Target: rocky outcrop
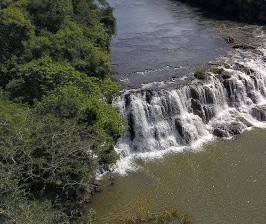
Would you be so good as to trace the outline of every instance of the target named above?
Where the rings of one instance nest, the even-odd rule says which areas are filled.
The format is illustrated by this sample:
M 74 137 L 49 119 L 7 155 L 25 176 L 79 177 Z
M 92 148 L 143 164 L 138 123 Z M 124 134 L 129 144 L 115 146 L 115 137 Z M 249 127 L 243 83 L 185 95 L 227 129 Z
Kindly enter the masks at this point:
M 256 47 L 246 43 L 235 38 L 230 36 L 227 36 L 223 38 L 230 44 L 232 48 L 245 49 L 252 49 L 252 50 L 256 49 Z
M 252 116 L 253 116 L 260 121 L 266 121 L 266 105 L 257 105 L 259 106 L 254 106 L 256 107 L 252 108 Z
M 228 124 L 226 123 L 221 125 L 221 124 L 214 128 L 213 133 L 214 136 L 221 137 L 228 137 L 236 135 L 241 134 L 246 127 L 243 123 L 239 122 L 233 122 Z

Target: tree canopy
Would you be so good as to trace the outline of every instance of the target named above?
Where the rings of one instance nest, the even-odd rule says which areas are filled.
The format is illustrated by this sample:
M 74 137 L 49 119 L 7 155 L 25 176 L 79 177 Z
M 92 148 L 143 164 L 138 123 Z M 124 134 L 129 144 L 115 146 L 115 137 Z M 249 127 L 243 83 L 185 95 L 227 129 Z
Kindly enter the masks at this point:
M 113 163 L 119 158 L 114 150 L 117 139 L 122 136 L 125 128 L 122 120 L 115 109 L 111 105 L 112 99 L 118 94 L 120 87 L 111 80 L 110 41 L 115 29 L 115 20 L 112 14 L 112 9 L 105 1 L 83 0 L 1 0 L 0 5 L 0 157 L 1 172 L 0 177 L 0 223 L 78 223 L 81 216 L 84 222 L 84 211 L 80 208 L 83 202 L 83 196 L 91 192 L 91 184 L 97 168 Z

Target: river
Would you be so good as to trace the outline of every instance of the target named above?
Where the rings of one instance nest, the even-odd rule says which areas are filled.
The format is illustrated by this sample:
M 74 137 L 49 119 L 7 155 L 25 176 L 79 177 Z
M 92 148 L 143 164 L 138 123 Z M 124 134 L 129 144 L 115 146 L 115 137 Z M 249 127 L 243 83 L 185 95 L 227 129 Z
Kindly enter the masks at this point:
M 198 10 L 177 2 L 168 0 L 109 0 L 114 9 L 114 13 L 118 23 L 118 29 L 112 44 L 112 57 L 115 77 L 124 87 L 124 91 L 115 104 L 128 121 L 130 131 L 117 147 L 122 159 L 118 166 L 119 174 L 115 174 L 115 184 L 110 187 L 109 176 L 103 177 L 104 192 L 95 196 L 93 207 L 101 224 L 108 223 L 108 217 L 140 213 L 139 207 L 152 212 L 168 208 L 177 210 L 180 214 L 188 213 L 196 224 L 222 224 L 265 223 L 266 189 L 266 132 L 265 128 L 266 112 L 266 90 L 265 37 L 263 27 L 222 20 L 216 20 L 204 17 Z M 230 68 L 222 67 L 225 71 L 223 77 L 211 74 L 207 81 L 195 81 L 191 71 L 210 62 L 219 64 L 228 63 Z M 222 37 L 228 35 L 233 36 L 258 46 L 259 52 L 232 50 Z M 216 137 L 226 137 L 221 139 Z
M 266 187 L 266 149 L 266 130 L 256 129 L 245 133 L 232 140 L 224 140 L 216 141 L 206 145 L 198 152 L 190 151 L 174 154 L 170 154 L 159 160 L 145 161 L 141 160 L 137 162 L 142 168 L 137 172 L 130 172 L 126 177 L 121 177 L 117 176 L 116 182 L 114 186 L 109 186 L 107 181 L 105 191 L 97 196 L 93 207 L 96 210 L 98 218 L 112 216 L 118 214 L 139 212 L 135 206 L 136 201 L 144 198 L 150 202 L 147 208 L 151 210 L 162 209 L 166 207 L 177 209 L 181 213 L 187 213 L 192 217 L 194 222 L 198 224 L 239 224 L 252 223 L 261 224 L 265 223 Z
M 115 9 L 114 13 L 117 20 L 117 35 L 114 36 L 112 47 L 112 59 L 114 66 L 114 71 L 116 75 L 116 79 L 127 87 L 134 88 L 139 87 L 143 84 L 158 81 L 167 80 L 173 76 L 177 76 L 181 78 L 194 68 L 224 54 L 228 47 L 222 37 L 212 30 L 214 28 L 205 24 L 209 22 L 205 20 L 196 19 L 197 14 L 190 8 L 174 1 L 158 0 L 159 1 L 149 0 L 111 0 L 110 3 Z

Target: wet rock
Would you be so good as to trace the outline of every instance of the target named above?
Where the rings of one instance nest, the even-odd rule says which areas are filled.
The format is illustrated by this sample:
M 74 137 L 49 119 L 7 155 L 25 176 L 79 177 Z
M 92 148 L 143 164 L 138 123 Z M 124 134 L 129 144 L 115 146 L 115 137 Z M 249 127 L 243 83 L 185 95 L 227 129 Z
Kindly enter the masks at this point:
M 194 114 L 200 116 L 198 117 L 204 118 L 204 115 L 203 110 L 201 104 L 199 100 L 191 99 L 191 107 Z
M 234 123 L 233 123 L 228 126 L 227 129 L 230 134 L 235 135 L 241 134 L 243 131 L 243 129 L 246 127 L 241 123 L 236 123 L 238 122 Z
M 238 118 L 237 116 L 237 120 L 244 124 L 246 127 L 252 127 L 253 125 L 247 120 L 243 117 L 239 116 Z
M 266 105 L 259 105 L 261 106 L 257 106 L 253 108 L 252 109 L 252 116 L 256 118 L 257 120 L 262 121 L 266 121 Z
M 160 138 L 159 139 L 159 134 L 157 128 L 154 132 L 154 137 L 158 142 Z
M 215 127 L 213 131 L 213 134 L 218 137 L 227 137 L 241 134 L 246 126 L 241 122 L 234 122 L 230 123 L 220 124 Z
M 239 63 L 235 63 L 234 68 L 235 69 L 240 71 L 248 75 L 254 74 L 256 72 L 252 69 L 247 67 L 246 66 Z
M 190 90 L 190 92 L 191 98 L 199 100 L 200 99 L 200 95 L 195 88 L 191 87 Z
M 228 132 L 224 130 L 223 130 L 220 128 L 216 128 L 213 130 L 213 134 L 214 136 L 222 138 L 223 137 L 229 137 L 230 136 Z
M 225 36 L 227 37 L 224 37 L 226 41 L 230 44 L 232 48 L 245 49 L 252 49 L 252 50 L 256 49 L 256 47 L 246 43 L 235 38 L 230 36 Z
M 136 135 L 135 134 L 135 122 L 133 113 L 130 113 L 128 117 L 128 121 L 129 131 L 131 141 L 133 141 Z
M 126 108 L 130 106 L 131 102 L 131 99 L 130 94 L 126 94 L 124 97 L 125 101 L 125 106 Z
M 123 158 L 129 155 L 128 154 L 126 151 L 126 150 L 122 150 L 120 153 L 120 156 Z
M 102 175 L 105 171 L 103 167 L 100 167 L 99 170 L 99 171 Z
M 226 79 L 223 81 L 223 85 L 226 90 L 229 100 L 229 105 L 234 102 L 234 99 L 232 99 L 233 95 L 233 88 L 230 87 L 232 87 L 232 83 L 230 79 Z
M 256 89 L 258 88 L 258 82 L 255 76 L 251 75 L 250 77 L 253 81 Z
M 231 74 L 229 72 L 223 71 L 222 75 L 220 77 L 225 80 L 228 79 L 229 79 L 231 78 Z
M 161 99 L 162 105 L 161 110 L 162 108 L 162 114 L 165 116 L 163 117 L 167 117 L 171 115 L 171 107 L 172 109 L 171 100 L 168 98 L 170 97 L 166 97 Z
M 146 102 L 150 104 L 151 103 L 153 94 L 152 91 L 148 90 L 145 92 Z
M 110 172 L 111 170 L 111 166 L 108 164 L 104 164 L 103 167 L 104 170 Z
M 113 174 L 111 174 L 109 179 L 110 181 L 110 186 L 113 186 L 115 183 L 115 178 Z
M 102 192 L 103 191 L 103 187 L 101 183 L 99 181 L 95 180 L 91 185 L 92 185 L 92 191 L 96 193 Z
M 190 134 L 182 125 L 182 121 L 178 119 L 176 119 L 175 122 L 175 127 L 182 140 L 182 142 L 184 142 L 186 144 L 190 144 L 192 140 L 192 138 Z
M 255 105 L 256 103 L 257 105 L 258 101 L 256 94 L 253 92 L 248 92 L 247 95 Z
M 206 87 L 205 92 L 206 103 L 211 104 L 215 103 L 214 102 L 214 97 L 211 89 L 207 88 Z
M 207 123 L 208 122 L 215 116 L 215 114 L 213 110 L 210 106 L 203 106 L 204 115 L 206 116 L 204 116 Z

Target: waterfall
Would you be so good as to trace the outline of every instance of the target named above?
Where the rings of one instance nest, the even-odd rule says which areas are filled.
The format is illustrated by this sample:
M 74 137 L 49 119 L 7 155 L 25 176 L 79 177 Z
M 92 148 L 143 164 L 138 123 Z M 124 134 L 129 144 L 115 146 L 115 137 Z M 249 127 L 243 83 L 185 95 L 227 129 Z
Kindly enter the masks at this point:
M 195 80 L 183 87 L 166 87 L 158 89 L 146 88 L 124 91 L 114 103 L 126 120 L 128 124 L 128 134 L 118 143 L 117 148 L 120 148 L 123 156 L 131 154 L 164 150 L 170 147 L 178 147 L 189 146 L 198 141 L 206 138 L 219 137 L 230 137 L 241 133 L 249 127 L 256 126 L 264 126 L 263 121 L 266 121 L 266 72 L 265 57 L 262 53 L 251 55 L 254 59 L 250 59 L 243 62 L 234 62 L 230 67 L 224 68 L 222 74 L 214 74 L 209 71 L 208 79 L 203 81 Z

